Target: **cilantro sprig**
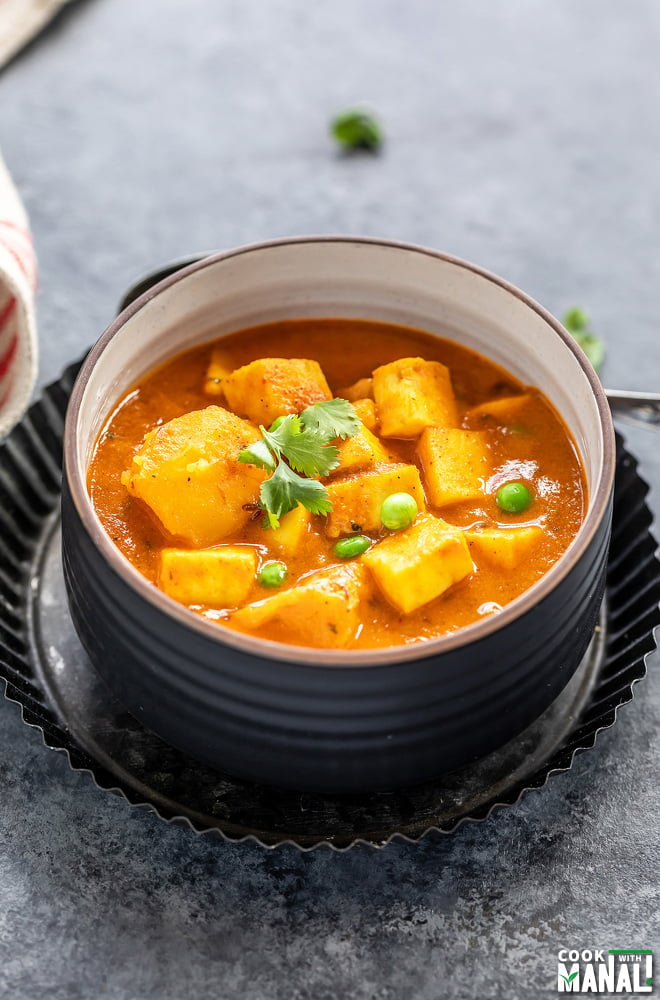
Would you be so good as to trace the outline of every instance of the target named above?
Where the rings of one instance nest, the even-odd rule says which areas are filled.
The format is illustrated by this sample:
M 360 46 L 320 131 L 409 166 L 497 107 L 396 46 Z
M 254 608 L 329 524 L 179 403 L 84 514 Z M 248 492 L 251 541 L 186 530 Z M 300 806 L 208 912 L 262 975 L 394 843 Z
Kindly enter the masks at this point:
M 297 415 L 292 414 L 276 420 L 270 429 L 260 426 L 262 438 L 239 452 L 238 458 L 241 462 L 254 465 L 271 473 L 270 477 L 261 484 L 260 505 L 265 513 L 265 527 L 275 528 L 279 526 L 280 518 L 300 504 L 314 514 L 328 515 L 332 508 L 327 491 L 317 478 L 325 476 L 339 464 L 339 449 L 330 443 L 335 438 L 345 439 L 354 435 L 359 428 L 359 420 L 352 405 L 346 400 L 338 398 L 313 404 Z
M 562 321 L 564 326 L 577 342 L 587 356 L 593 367 L 598 372 L 603 362 L 605 354 L 604 342 L 591 330 L 591 320 L 584 310 L 579 307 L 573 307 L 566 312 Z

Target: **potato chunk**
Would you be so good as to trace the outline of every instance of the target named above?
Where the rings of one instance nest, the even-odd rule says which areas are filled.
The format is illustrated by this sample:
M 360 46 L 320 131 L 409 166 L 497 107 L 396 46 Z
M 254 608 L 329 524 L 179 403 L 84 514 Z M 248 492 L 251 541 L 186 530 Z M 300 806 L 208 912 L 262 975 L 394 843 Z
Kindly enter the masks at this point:
M 368 532 L 381 529 L 380 511 L 384 499 L 392 493 L 403 492 L 410 493 L 415 499 L 420 510 L 425 509 L 425 498 L 418 470 L 415 466 L 404 464 L 392 464 L 387 466 L 381 466 L 341 480 L 328 482 L 327 487 L 332 509 L 326 520 L 326 532 L 331 537 L 337 537 L 343 534 L 349 534 L 356 530 L 353 526 L 357 524 L 360 530 Z
M 248 423 L 227 410 L 217 406 L 210 406 L 173 419 L 149 432 L 134 457 L 130 469 L 122 473 L 122 482 L 131 494 L 147 504 L 170 534 L 201 548 L 216 544 L 242 527 L 250 516 L 242 504 L 258 500 L 260 484 L 265 476 L 263 471 L 238 461 L 238 451 L 259 438 L 259 432 Z
M 513 569 L 531 556 L 533 551 L 544 535 L 543 529 L 538 525 L 524 525 L 515 527 L 472 529 L 464 532 L 474 559 L 478 566 L 484 563 L 507 570 Z
M 265 358 L 257 360 L 233 371 L 223 383 L 224 394 L 230 407 L 237 413 L 248 418 L 258 424 L 269 426 L 278 416 L 295 413 L 318 401 L 331 399 L 332 395 L 320 365 L 316 361 L 304 359 Z
M 298 506 L 281 517 L 279 527 L 264 533 L 264 543 L 281 554 L 294 554 L 301 549 L 305 537 L 310 530 L 311 516 L 310 512 L 299 503 Z
M 487 447 L 487 436 L 485 432 L 454 429 L 427 428 L 421 435 L 417 450 L 423 469 L 425 486 L 430 504 L 438 507 L 457 502 L 475 500 L 484 496 L 484 481 L 490 474 Z
M 254 582 L 257 565 L 256 550 L 248 546 L 225 545 L 214 549 L 190 550 L 167 548 L 162 550 L 158 583 L 161 589 L 176 600 L 188 605 L 203 605 L 223 609 L 238 607 L 246 600 Z
M 346 440 L 334 442 L 339 450 L 339 466 L 330 474 L 335 475 L 372 467 L 379 463 L 386 463 L 393 460 L 381 442 L 363 424 L 356 434 Z
M 438 597 L 450 587 L 472 573 L 474 567 L 463 532 L 440 519 L 428 515 L 420 518 L 409 528 L 392 535 L 376 545 L 361 557 L 361 562 L 368 566 L 378 586 L 388 601 L 402 613 L 409 614 Z
M 360 379 L 352 385 L 338 389 L 335 396 L 354 402 L 363 398 L 373 398 L 373 387 L 372 378 L 368 377 Z
M 227 352 L 216 346 L 212 351 L 210 360 L 206 372 L 204 386 L 204 390 L 208 395 L 217 396 L 223 396 L 223 385 L 224 381 L 231 373 L 234 366 Z
M 374 399 L 364 398 L 353 401 L 353 407 L 358 417 L 367 429 L 373 432 L 376 432 L 378 424 Z
M 414 438 L 427 427 L 456 427 L 458 423 L 458 413 L 448 368 L 438 362 L 412 357 L 397 360 L 376 369 L 373 373 L 373 391 L 382 437 Z
M 360 602 L 368 587 L 368 575 L 364 567 L 354 563 L 316 572 L 304 578 L 303 582 L 289 589 L 245 607 L 231 615 L 230 623 L 244 631 L 257 632 L 266 637 L 295 644 L 325 648 L 344 648 L 353 640 L 360 626 Z
M 465 417 L 469 424 L 475 424 L 487 418 L 491 418 L 498 423 L 504 425 L 515 423 L 520 417 L 521 413 L 530 401 L 529 393 L 520 395 L 496 398 L 473 407 L 466 411 Z

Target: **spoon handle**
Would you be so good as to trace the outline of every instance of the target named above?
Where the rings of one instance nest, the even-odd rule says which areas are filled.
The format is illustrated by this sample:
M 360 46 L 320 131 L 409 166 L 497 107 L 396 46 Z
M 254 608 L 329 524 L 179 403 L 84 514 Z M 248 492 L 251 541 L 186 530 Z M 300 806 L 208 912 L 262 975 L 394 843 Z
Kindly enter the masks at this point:
M 615 415 L 620 415 L 647 426 L 660 424 L 660 393 L 642 392 L 635 392 L 607 389 L 605 391 L 612 410 Z

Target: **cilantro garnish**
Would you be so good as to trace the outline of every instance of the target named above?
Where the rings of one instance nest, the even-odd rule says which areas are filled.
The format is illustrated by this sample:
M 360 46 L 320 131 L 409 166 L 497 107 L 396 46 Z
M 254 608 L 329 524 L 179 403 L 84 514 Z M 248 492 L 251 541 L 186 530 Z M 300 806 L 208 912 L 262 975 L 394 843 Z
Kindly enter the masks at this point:
M 244 463 L 251 464 L 271 472 L 275 471 L 276 465 L 276 461 L 268 445 L 264 439 L 260 439 L 244 449 L 239 454 L 239 460 Z
M 312 428 L 329 438 L 337 437 L 344 439 L 351 437 L 358 431 L 360 421 L 352 405 L 346 399 L 336 398 L 329 401 L 323 401 L 316 403 L 301 412 L 300 418 L 304 426 Z
M 595 370 L 599 371 L 604 359 L 605 350 L 603 341 L 593 333 L 590 327 L 590 317 L 579 307 L 573 307 L 567 311 L 562 320 L 564 326 L 577 342 L 587 356 Z
M 266 516 L 265 527 L 277 528 L 282 516 L 301 504 L 312 513 L 326 515 L 332 509 L 326 488 L 314 477 L 323 477 L 339 465 L 339 450 L 329 442 L 337 438 L 345 439 L 357 433 L 360 422 L 351 404 L 342 398 L 312 404 L 299 415 L 289 415 L 277 420 L 269 430 L 260 425 L 262 438 L 239 453 L 239 461 L 257 466 L 273 474 L 261 484 L 260 505 Z
M 357 108 L 345 111 L 335 116 L 330 125 L 330 131 L 334 139 L 343 147 L 349 149 L 361 149 L 373 151 L 378 150 L 383 140 L 383 135 L 381 127 L 374 115 L 362 109 Z
M 264 507 L 269 527 L 274 528 L 279 527 L 279 518 L 296 507 L 299 502 L 313 513 L 325 515 L 333 509 L 326 489 L 318 480 L 306 478 L 299 475 L 281 460 L 273 475 L 261 485 L 261 502 Z

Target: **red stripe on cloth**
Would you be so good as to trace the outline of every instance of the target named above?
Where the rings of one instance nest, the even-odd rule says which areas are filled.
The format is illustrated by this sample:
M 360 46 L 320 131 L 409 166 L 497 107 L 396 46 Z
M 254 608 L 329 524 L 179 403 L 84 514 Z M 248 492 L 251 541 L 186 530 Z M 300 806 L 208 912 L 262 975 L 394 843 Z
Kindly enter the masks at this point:
M 26 239 L 28 242 L 33 243 L 33 238 L 31 232 L 26 228 L 12 221 L 4 219 L 0 219 L 0 225 L 7 227 Z
M 15 333 L 7 349 L 0 359 L 0 378 L 4 378 L 12 363 L 16 354 L 18 346 L 18 334 Z
M 11 297 L 0 313 L 0 331 L 11 316 L 16 306 L 16 298 Z
M 32 266 L 29 268 L 23 258 L 10 243 L 5 236 L 0 234 L 0 242 L 4 245 L 7 250 L 13 257 L 32 288 L 36 287 L 36 267 L 31 259 Z

